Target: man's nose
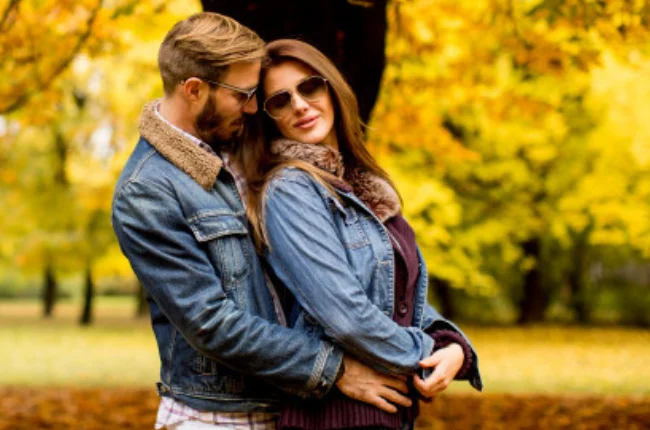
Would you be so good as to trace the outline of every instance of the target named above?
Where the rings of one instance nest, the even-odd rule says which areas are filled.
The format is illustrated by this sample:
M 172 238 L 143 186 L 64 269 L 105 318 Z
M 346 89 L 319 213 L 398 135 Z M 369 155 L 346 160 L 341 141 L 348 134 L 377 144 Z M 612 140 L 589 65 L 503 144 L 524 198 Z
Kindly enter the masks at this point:
M 243 111 L 245 114 L 249 114 L 251 115 L 256 113 L 258 109 L 257 96 L 257 94 L 254 94 L 252 98 L 244 105 Z

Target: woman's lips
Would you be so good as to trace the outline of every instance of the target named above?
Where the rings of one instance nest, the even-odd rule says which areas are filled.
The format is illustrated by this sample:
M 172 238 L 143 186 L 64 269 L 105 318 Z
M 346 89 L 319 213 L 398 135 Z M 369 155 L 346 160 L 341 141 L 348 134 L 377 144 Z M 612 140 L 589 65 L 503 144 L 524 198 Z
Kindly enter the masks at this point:
M 294 124 L 294 127 L 301 129 L 307 129 L 312 127 L 316 122 L 319 116 L 316 115 L 302 119 L 298 121 Z

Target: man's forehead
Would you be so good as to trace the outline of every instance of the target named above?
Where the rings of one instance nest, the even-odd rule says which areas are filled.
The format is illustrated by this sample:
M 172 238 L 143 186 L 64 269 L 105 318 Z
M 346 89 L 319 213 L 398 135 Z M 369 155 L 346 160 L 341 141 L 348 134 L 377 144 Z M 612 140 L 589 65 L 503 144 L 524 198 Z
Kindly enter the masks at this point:
M 223 81 L 231 85 L 242 88 L 251 89 L 257 86 L 259 82 L 259 76 L 261 68 L 261 61 L 257 61 L 235 62 L 229 66 L 223 79 Z

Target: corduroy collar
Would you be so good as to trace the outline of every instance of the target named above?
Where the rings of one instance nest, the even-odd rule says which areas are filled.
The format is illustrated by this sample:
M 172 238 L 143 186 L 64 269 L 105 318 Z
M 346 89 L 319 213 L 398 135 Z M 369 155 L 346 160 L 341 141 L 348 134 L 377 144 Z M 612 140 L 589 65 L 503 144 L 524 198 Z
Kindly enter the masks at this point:
M 318 144 L 309 144 L 286 139 L 278 139 L 271 142 L 270 149 L 272 153 L 288 160 L 294 159 L 309 163 L 339 178 L 347 188 L 336 182 L 330 181 L 333 186 L 349 191 L 351 189 L 357 197 L 369 207 L 382 222 L 400 213 L 401 207 L 399 196 L 390 183 L 370 172 L 352 168 L 345 168 L 341 154 L 329 146 Z
M 163 156 L 173 164 L 188 175 L 206 190 L 211 190 L 223 164 L 221 158 L 206 151 L 193 142 L 180 131 L 173 128 L 156 114 L 155 110 L 160 101 L 156 100 L 145 105 L 141 114 L 139 125 L 140 135 L 145 139 Z

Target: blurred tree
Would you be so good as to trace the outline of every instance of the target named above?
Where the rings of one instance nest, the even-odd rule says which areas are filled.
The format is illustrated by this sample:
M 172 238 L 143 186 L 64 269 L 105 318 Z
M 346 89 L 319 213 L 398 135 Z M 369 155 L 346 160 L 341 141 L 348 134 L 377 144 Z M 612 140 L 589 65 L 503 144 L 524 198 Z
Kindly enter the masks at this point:
M 95 289 L 92 272 L 92 270 L 89 265 L 85 271 L 84 294 L 83 306 L 81 315 L 79 321 L 81 325 L 91 325 L 93 318 L 93 304 L 95 292 L 94 291 Z
M 92 306 L 97 276 L 106 276 L 106 272 L 117 273 L 131 272 L 127 261 L 119 254 L 110 223 L 110 205 L 115 179 L 130 149 L 137 139 L 137 118 L 144 103 L 162 91 L 156 64 L 157 47 L 166 31 L 177 21 L 198 10 L 198 2 L 124 1 L 105 3 L 100 2 L 45 2 L 17 1 L 8 5 L 2 21 L 4 31 L 0 35 L 0 49 L 10 59 L 0 67 L 0 135 L 3 144 L 0 152 L 3 168 L 0 177 L 0 203 L 9 212 L 0 219 L 13 242 L 10 257 L 23 271 L 45 270 L 44 308 L 51 313 L 55 295 L 55 273 L 84 273 L 85 282 L 80 321 L 84 325 L 92 322 Z
M 52 264 L 46 261 L 44 273 L 45 275 L 43 293 L 43 317 L 48 318 L 52 317 L 57 293 L 57 286 L 55 276 L 54 276 Z
M 10 113 L 24 106 L 33 95 L 47 90 L 58 77 L 68 68 L 72 61 L 84 48 L 87 42 L 96 36 L 96 26 L 106 24 L 99 16 L 103 0 L 59 1 L 49 1 L 37 2 L 21 0 L 10 0 L 0 3 L 0 55 L 5 59 L 0 66 L 0 73 L 5 79 L 0 80 L 0 114 Z
M 525 1 L 494 1 L 486 2 L 421 0 L 416 2 L 392 2 L 389 8 L 388 62 L 382 94 L 376 108 L 371 129 L 370 139 L 395 177 L 404 196 L 408 196 L 406 211 L 414 226 L 438 288 L 458 287 L 486 295 L 513 286 L 522 324 L 543 320 L 553 287 L 544 278 L 553 267 L 553 261 L 543 261 L 543 246 L 554 241 L 562 244 L 563 253 L 573 249 L 574 263 L 567 274 L 577 293 L 588 261 L 579 237 L 593 247 L 603 243 L 647 247 L 648 219 L 623 215 L 632 198 L 630 189 L 617 188 L 619 196 L 607 195 L 608 205 L 619 208 L 619 212 L 608 211 L 609 223 L 605 226 L 592 200 L 576 193 L 576 188 L 586 182 L 601 190 L 609 188 L 612 174 L 599 167 L 601 163 L 623 157 L 612 157 L 610 141 L 594 134 L 606 113 L 585 103 L 594 89 L 592 77 L 601 66 L 604 54 L 613 53 L 620 62 L 628 63 L 634 58 L 647 56 L 650 25 L 647 2 Z M 645 171 L 639 162 L 626 157 L 627 174 L 619 179 L 625 184 Z M 619 234 L 647 231 L 645 240 L 620 240 Z M 581 221 L 590 215 L 594 217 L 593 228 Z M 584 314 L 580 300 L 573 302 L 577 313 Z M 630 148 L 630 140 L 625 142 L 625 154 Z M 615 234 L 602 235 L 614 227 Z
M 52 315 L 57 295 L 56 269 L 61 261 L 61 249 L 67 249 L 73 233 L 71 213 L 68 201 L 71 196 L 71 191 L 65 170 L 65 161 L 67 150 L 65 139 L 59 126 L 55 123 L 44 127 L 40 126 L 31 127 L 4 139 L 10 148 L 6 159 L 4 181 L 5 190 L 3 205 L 5 209 L 4 229 L 7 233 L 6 239 L 14 243 L 11 256 L 18 267 L 43 272 L 43 314 L 46 318 Z
M 260 33 L 266 40 L 288 36 L 301 37 L 319 46 L 343 69 L 360 99 L 364 119 L 373 111 L 369 143 L 396 180 L 430 270 L 430 278 L 448 315 L 463 303 L 454 299 L 453 287 L 481 295 L 506 294 L 519 309 L 520 323 L 543 320 L 549 301 L 561 296 L 579 321 L 589 321 L 593 290 L 586 272 L 593 262 L 618 254 L 642 258 L 650 255 L 650 110 L 650 10 L 649 1 L 458 0 L 298 2 L 290 0 L 225 2 L 203 1 L 205 9 L 229 14 Z M 109 204 L 114 181 L 137 138 L 136 119 L 146 100 L 162 95 L 155 59 L 160 40 L 173 23 L 200 9 L 198 2 L 151 0 L 75 1 L 0 0 L 0 151 L 0 256 L 25 270 L 39 273 L 44 281 L 44 309 L 53 309 L 57 274 L 82 273 L 87 281 L 80 321 L 92 321 L 92 292 L 102 277 L 130 277 L 132 272 L 112 237 L 109 220 Z M 379 102 L 372 109 L 386 61 Z

